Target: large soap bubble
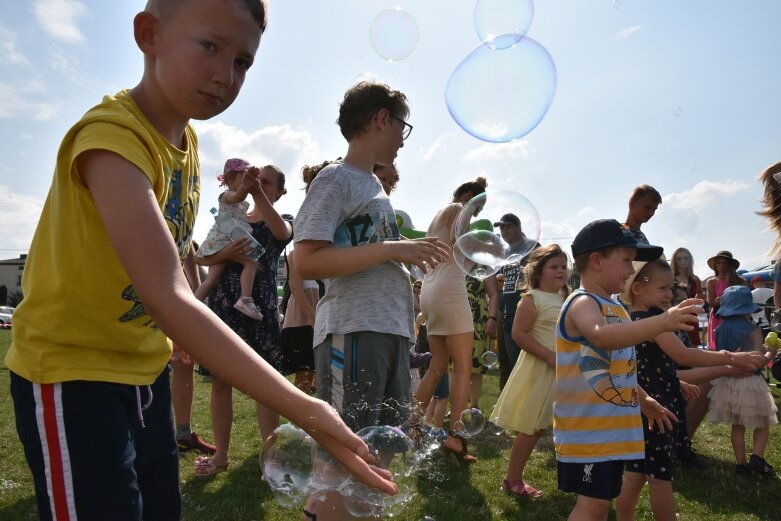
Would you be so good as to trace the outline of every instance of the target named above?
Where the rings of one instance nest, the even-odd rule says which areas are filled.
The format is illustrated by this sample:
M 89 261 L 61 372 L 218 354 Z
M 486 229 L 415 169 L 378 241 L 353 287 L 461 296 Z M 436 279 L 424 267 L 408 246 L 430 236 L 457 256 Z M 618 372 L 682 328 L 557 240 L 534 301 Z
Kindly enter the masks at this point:
M 489 350 L 482 353 L 480 357 L 480 362 L 486 369 L 490 370 L 495 369 L 498 365 L 498 353 Z
M 344 497 L 345 508 L 353 515 L 359 517 L 371 517 L 392 516 L 398 514 L 410 501 L 416 486 L 414 479 L 414 445 L 411 439 L 398 428 L 386 426 L 372 426 L 361 430 L 356 434 L 365 441 L 380 466 L 392 472 L 398 491 L 396 495 L 391 496 L 351 479 L 346 480 L 338 489 Z
M 384 11 L 377 15 L 370 26 L 370 42 L 376 53 L 382 58 L 392 62 L 401 60 L 409 56 L 415 50 L 419 37 L 419 26 L 411 14 L 399 8 Z
M 316 445 L 308 434 L 300 428 L 288 423 L 278 426 L 265 443 L 260 458 L 260 464 L 263 478 L 269 486 L 278 504 L 286 508 L 295 508 L 303 502 L 308 492 L 312 477 L 313 469 L 313 450 Z
M 540 236 L 541 226 L 539 215 L 534 205 L 525 197 L 518 192 L 507 190 L 498 191 L 490 190 L 474 197 L 464 205 L 456 219 L 455 232 L 458 238 L 453 249 L 453 259 L 465 273 L 483 279 L 499 270 L 503 265 L 517 262 L 534 249 Z M 492 231 L 487 231 L 485 223 L 489 223 Z
M 490 142 L 508 142 L 526 135 L 541 122 L 551 104 L 555 94 L 557 77 L 555 65 L 551 56 L 543 46 L 531 38 L 525 37 L 516 43 L 504 49 L 491 49 L 482 44 L 465 58 L 452 73 L 446 86 L 445 99 L 450 114 L 461 128 L 476 138 Z
M 485 45 L 493 49 L 505 49 L 519 42 L 526 34 L 532 22 L 534 11 L 533 0 L 477 0 L 474 11 L 474 26 L 478 36 Z
M 457 266 L 465 273 L 479 280 L 483 280 L 499 271 L 509 254 L 510 245 L 503 240 L 499 234 L 484 230 L 474 230 L 461 235 L 456 241 L 452 250 L 452 257 Z

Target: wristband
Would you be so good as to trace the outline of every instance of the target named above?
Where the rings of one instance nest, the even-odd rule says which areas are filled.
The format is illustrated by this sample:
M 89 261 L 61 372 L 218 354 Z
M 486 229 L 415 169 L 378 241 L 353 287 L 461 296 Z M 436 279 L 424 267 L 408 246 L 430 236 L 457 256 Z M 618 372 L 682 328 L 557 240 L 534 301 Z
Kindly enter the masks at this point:
M 736 359 L 734 353 L 724 350 L 721 351 L 724 353 L 728 356 L 729 360 L 728 364 L 732 364 L 734 363 Z

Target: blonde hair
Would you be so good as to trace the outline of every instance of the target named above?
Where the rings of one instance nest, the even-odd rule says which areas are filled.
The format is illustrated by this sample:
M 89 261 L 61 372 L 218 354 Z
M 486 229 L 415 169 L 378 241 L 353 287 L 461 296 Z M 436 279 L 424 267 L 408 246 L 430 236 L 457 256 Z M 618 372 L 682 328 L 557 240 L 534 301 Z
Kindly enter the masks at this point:
M 558 244 L 551 244 L 551 245 L 540 247 L 534 250 L 529 255 L 528 263 L 523 267 L 526 288 L 536 289 L 539 288 L 542 272 L 546 263 L 551 259 L 562 255 L 567 260 L 567 255 Z M 566 298 L 569 294 L 569 287 L 565 284 L 559 293 Z
M 778 258 L 781 254 L 781 182 L 774 177 L 781 173 L 781 161 L 769 166 L 759 174 L 759 180 L 764 186 L 764 192 L 760 200 L 764 208 L 757 213 L 767 219 L 769 226 L 776 234 L 771 250 L 771 254 L 773 258 Z

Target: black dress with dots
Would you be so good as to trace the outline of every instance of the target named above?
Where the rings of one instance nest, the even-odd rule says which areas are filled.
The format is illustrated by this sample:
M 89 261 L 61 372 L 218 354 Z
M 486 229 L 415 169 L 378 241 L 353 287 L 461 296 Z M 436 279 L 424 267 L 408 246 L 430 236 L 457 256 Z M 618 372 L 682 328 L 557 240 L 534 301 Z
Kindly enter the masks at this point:
M 636 353 L 638 376 L 638 383 L 648 395 L 668 409 L 680 419 L 684 418 L 685 410 L 685 403 L 681 392 L 676 363 L 653 341 L 647 341 L 636 345 Z M 649 429 L 647 417 L 643 416 L 643 421 L 645 444 L 645 461 L 627 461 L 626 470 L 645 473 L 647 476 L 666 481 L 672 481 L 674 472 L 674 461 L 680 445 L 688 445 L 685 423 L 673 423 L 673 428 L 662 433 L 657 428 Z M 663 310 L 653 307 L 650 311 L 630 312 L 631 320 L 638 320 L 661 314 Z

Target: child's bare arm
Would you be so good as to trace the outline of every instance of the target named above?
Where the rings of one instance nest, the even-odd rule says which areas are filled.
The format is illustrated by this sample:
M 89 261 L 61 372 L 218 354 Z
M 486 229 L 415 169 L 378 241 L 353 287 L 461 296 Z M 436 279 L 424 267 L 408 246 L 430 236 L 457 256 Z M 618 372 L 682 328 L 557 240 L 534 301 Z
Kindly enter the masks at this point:
M 368 454 L 367 446 L 353 433 L 349 431 L 333 409 L 299 391 L 261 358 L 228 327 L 195 298 L 183 273 L 176 247 L 162 215 L 148 179 L 137 167 L 114 153 L 103 151 L 90 151 L 82 154 L 77 158 L 78 171 L 92 195 L 109 238 L 146 309 L 167 336 L 233 386 L 245 392 L 261 403 L 277 411 L 305 429 L 328 451 L 363 481 L 386 492 L 393 493 L 397 490 L 386 474 L 373 470 L 364 460 Z
M 259 169 L 254 167 L 245 172 L 242 187 L 246 187 L 253 199 L 254 205 L 252 210 L 252 214 L 262 219 L 268 227 L 274 237 L 280 241 L 284 241 L 290 238 L 293 232 L 290 222 L 284 220 L 271 203 L 262 188 L 260 181 L 256 176 Z
M 291 295 L 295 299 L 296 303 L 301 309 L 307 320 L 310 325 L 314 326 L 315 320 L 315 310 L 306 295 L 303 288 L 303 281 L 297 270 L 297 266 L 295 260 L 295 250 L 288 255 L 288 279 Z
M 242 184 L 238 190 L 234 191 L 228 190 L 222 193 L 220 197 L 223 202 L 227 204 L 236 204 L 246 200 L 248 194 L 248 190 Z
M 522 297 L 517 309 L 512 327 L 512 338 L 523 350 L 547 363 L 551 367 L 555 367 L 555 353 L 539 343 L 530 333 L 537 319 L 538 315 L 533 296 L 528 293 Z
M 449 253 L 448 246 L 434 237 L 412 240 L 387 241 L 346 248 L 335 247 L 328 241 L 303 240 L 296 243 L 298 271 L 303 279 L 323 279 L 349 275 L 388 261 L 398 261 L 416 265 L 425 272 L 447 260 Z
M 697 314 L 702 312 L 701 301 L 696 299 L 689 299 L 659 315 L 635 321 L 608 324 L 602 315 L 598 306 L 594 300 L 584 296 L 576 299 L 571 303 L 565 325 L 568 331 L 575 336 L 582 336 L 598 347 L 608 350 L 619 349 L 639 343 L 652 338 L 665 331 L 688 330 L 692 329 L 691 323 L 697 323 Z
M 766 361 L 759 353 L 749 352 L 732 353 L 724 350 L 720 351 L 715 351 L 687 348 L 674 333 L 664 332 L 653 339 L 663 351 L 678 364 L 690 367 L 704 366 L 735 365 L 750 369 L 757 369 L 766 365 Z M 761 348 L 761 336 L 759 339 Z
M 753 375 L 755 371 L 738 367 L 731 367 L 721 366 L 677 370 L 677 374 L 680 379 L 692 384 L 702 384 L 723 376 L 739 377 Z

